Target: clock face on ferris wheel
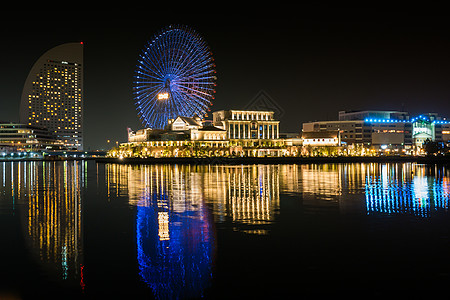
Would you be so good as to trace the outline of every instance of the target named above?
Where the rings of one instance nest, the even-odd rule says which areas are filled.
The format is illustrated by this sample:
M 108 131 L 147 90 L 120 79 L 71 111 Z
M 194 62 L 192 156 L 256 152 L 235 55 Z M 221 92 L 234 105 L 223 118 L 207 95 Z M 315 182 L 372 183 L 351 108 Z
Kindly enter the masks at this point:
M 201 117 L 205 116 L 210 109 L 214 97 L 216 82 L 216 74 L 214 60 L 207 44 L 197 32 L 185 26 L 169 26 L 153 36 L 142 51 L 139 57 L 134 76 L 134 100 L 138 113 L 143 125 L 150 128 L 164 128 L 168 120 L 181 116 L 191 117 L 196 114 Z

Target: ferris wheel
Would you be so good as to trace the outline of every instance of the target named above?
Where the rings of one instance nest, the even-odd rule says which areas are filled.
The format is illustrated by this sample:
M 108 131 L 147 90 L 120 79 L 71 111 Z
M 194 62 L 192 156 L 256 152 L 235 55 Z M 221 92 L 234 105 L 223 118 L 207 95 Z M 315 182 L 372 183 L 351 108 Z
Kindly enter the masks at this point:
M 153 36 L 144 48 L 140 54 L 135 71 L 133 91 L 135 104 L 140 118 L 144 126 L 151 128 L 164 128 L 168 120 L 180 116 L 191 117 L 197 115 L 204 118 L 209 110 L 214 97 L 216 82 L 216 74 L 214 60 L 208 46 L 201 36 L 195 31 L 186 26 L 171 25 Z

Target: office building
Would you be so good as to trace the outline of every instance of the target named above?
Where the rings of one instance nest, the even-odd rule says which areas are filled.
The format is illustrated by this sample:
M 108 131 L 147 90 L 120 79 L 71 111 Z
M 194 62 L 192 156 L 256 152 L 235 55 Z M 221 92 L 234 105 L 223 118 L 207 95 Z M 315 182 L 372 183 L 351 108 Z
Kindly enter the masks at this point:
M 436 113 L 430 113 L 424 114 L 411 118 L 407 112 L 391 111 L 349 111 L 351 112 L 339 111 L 339 120 L 333 121 L 319 121 L 304 123 L 302 127 L 302 133 L 328 131 L 338 131 L 340 134 L 341 145 L 359 144 L 369 146 L 388 146 L 396 148 L 407 147 L 421 147 L 426 140 L 441 142 L 450 142 L 450 124 L 446 119 L 441 117 Z
M 20 111 L 20 122 L 29 126 L 34 126 L 45 128 L 59 140 L 61 140 L 68 149 L 83 150 L 83 43 L 67 43 L 51 49 L 43 54 L 36 62 L 29 73 L 24 86 L 21 100 Z

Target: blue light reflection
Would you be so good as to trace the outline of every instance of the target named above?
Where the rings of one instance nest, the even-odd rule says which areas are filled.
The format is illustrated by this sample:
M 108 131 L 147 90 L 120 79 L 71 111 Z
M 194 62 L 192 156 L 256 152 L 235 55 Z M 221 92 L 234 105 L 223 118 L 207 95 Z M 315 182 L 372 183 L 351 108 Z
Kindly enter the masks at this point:
M 431 213 L 442 209 L 447 210 L 449 206 L 450 190 L 450 182 L 448 177 L 437 176 L 438 174 L 431 176 L 426 175 L 423 169 L 417 169 L 409 174 L 404 170 L 400 174 L 389 172 L 386 166 L 386 169 L 382 169 L 380 173 L 367 175 L 366 179 L 365 192 L 367 213 L 405 214 L 409 214 L 421 217 L 429 217 Z
M 136 231 L 137 245 L 137 257 L 140 271 L 139 275 L 152 289 L 156 298 L 163 299 L 193 298 L 202 297 L 205 290 L 211 283 L 214 247 L 214 231 L 213 224 L 206 207 L 201 204 L 192 205 L 186 201 L 185 210 L 175 209 L 170 196 L 161 187 L 144 194 L 137 207 Z

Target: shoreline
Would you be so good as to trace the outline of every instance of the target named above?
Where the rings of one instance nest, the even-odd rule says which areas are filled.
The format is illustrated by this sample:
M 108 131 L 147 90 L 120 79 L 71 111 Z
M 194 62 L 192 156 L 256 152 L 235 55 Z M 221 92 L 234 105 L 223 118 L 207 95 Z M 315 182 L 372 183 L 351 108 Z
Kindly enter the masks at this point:
M 226 157 L 211 157 L 199 158 L 189 157 L 167 158 L 97 158 L 94 160 L 98 163 L 135 164 L 195 164 L 199 165 L 220 164 L 228 165 L 247 164 L 311 164 L 340 163 L 397 163 L 414 162 L 424 164 L 450 164 L 450 156 L 432 156 L 428 157 L 414 156 L 381 156 L 379 157 L 236 157 L 232 158 Z
M 42 161 L 47 162 L 66 161 L 93 160 L 97 163 L 132 164 L 185 164 L 208 165 L 221 165 L 260 164 L 316 164 L 339 163 L 400 163 L 413 162 L 421 164 L 439 164 L 450 165 L 450 156 L 393 156 L 363 157 L 354 156 L 350 157 L 231 157 L 206 157 L 202 158 L 188 157 L 152 158 L 109 158 L 103 157 L 69 158 L 22 158 L 4 159 L 0 158 L 0 162 L 27 162 L 32 161 L 37 162 Z
M 85 158 L 77 157 L 67 157 L 55 158 L 51 157 L 53 158 L 10 158 L 6 159 L 4 158 L 0 158 L 0 162 L 41 162 L 39 161 L 48 162 L 67 161 L 72 161 L 91 160 L 95 160 L 99 158 L 89 157 L 83 157 Z

